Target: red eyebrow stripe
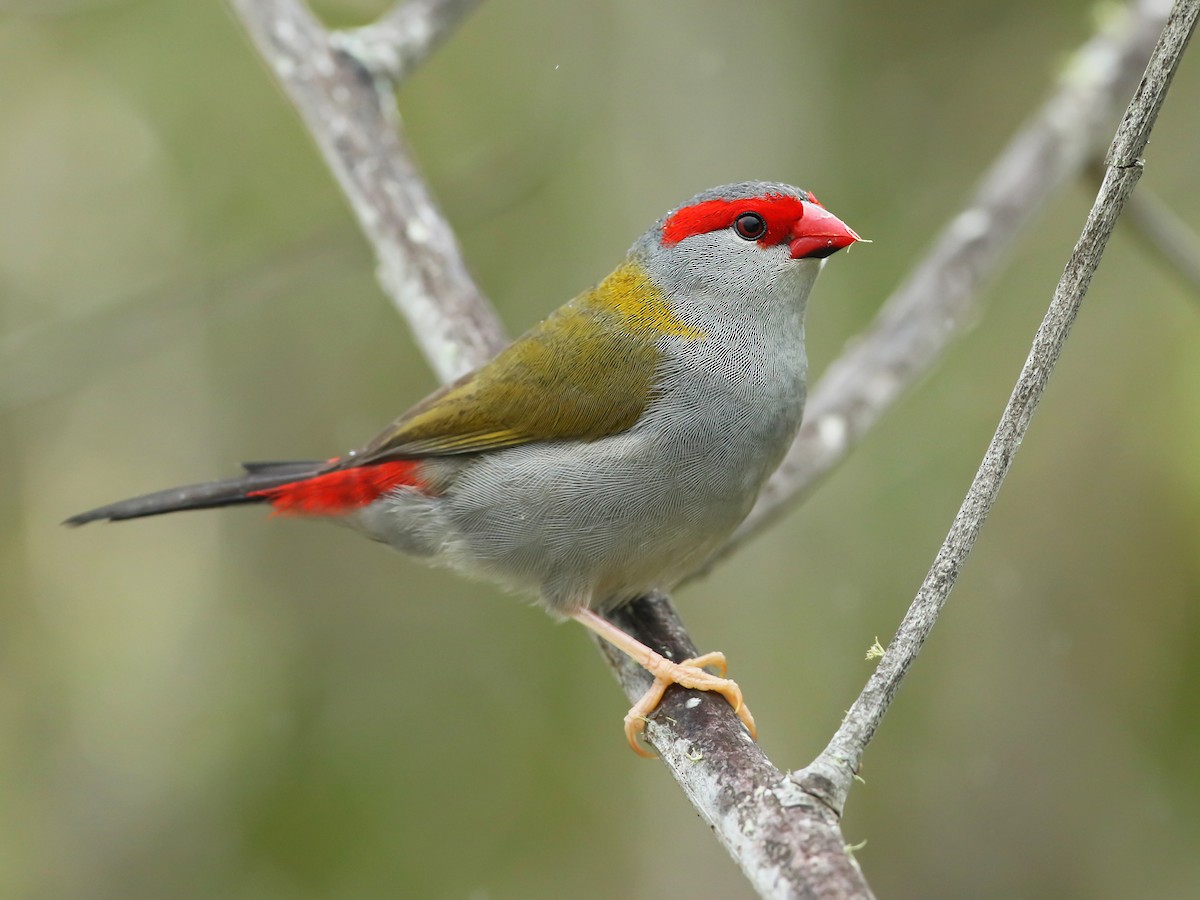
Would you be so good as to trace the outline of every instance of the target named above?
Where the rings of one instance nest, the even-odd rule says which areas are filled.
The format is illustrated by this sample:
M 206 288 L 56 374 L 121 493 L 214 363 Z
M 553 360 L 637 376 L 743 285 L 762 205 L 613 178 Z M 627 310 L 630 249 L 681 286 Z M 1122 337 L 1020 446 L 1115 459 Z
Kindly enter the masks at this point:
M 746 212 L 754 212 L 762 215 L 768 225 L 767 232 L 758 242 L 766 247 L 787 240 L 794 223 L 803 216 L 803 200 L 787 195 L 768 195 L 763 197 L 732 200 L 715 199 L 680 209 L 667 219 L 663 227 L 663 243 L 668 246 L 674 245 L 690 236 L 707 233 L 729 227 L 738 216 Z

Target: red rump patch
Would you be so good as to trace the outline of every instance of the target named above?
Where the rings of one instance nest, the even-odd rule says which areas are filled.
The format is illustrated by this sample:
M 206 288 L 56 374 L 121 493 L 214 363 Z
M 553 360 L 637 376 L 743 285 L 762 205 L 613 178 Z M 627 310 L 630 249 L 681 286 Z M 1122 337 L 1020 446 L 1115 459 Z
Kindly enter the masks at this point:
M 401 460 L 332 471 L 311 478 L 248 494 L 249 497 L 261 497 L 272 503 L 275 513 L 286 515 L 342 515 L 367 505 L 394 488 L 402 486 L 421 487 L 417 469 L 420 463 L 415 460 Z
M 663 227 L 663 243 L 668 246 L 674 245 L 690 236 L 707 233 L 729 227 L 742 213 L 753 212 L 762 216 L 767 225 L 767 231 L 757 242 L 764 246 L 772 246 L 789 239 L 793 224 L 804 215 L 804 202 L 790 195 L 768 195 L 763 197 L 733 200 L 715 199 L 680 209 L 667 219 Z

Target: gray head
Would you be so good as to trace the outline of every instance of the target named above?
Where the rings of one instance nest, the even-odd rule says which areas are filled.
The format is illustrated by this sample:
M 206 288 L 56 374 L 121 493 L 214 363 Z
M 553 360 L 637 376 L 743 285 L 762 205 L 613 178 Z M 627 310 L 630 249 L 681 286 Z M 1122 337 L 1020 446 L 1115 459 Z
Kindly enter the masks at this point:
M 813 279 L 822 259 L 860 239 L 857 234 L 829 212 L 807 191 L 785 183 L 753 181 L 720 186 L 701 192 L 657 222 L 631 247 L 631 256 L 655 274 L 659 284 L 670 293 L 705 294 L 720 286 L 726 292 L 733 287 L 741 296 L 787 291 L 792 284 Z

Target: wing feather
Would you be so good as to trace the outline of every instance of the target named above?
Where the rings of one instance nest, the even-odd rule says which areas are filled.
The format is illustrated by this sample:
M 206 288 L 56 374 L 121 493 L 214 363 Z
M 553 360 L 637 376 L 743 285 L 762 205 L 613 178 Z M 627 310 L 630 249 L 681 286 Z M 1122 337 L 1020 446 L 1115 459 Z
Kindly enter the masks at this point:
M 609 304 L 595 302 L 598 288 L 565 305 L 525 334 L 489 363 L 431 395 L 402 416 L 357 455 L 354 465 L 390 458 L 419 457 L 476 453 L 534 442 L 562 440 L 594 440 L 629 429 L 648 405 L 659 359 L 655 333 L 648 329 L 632 330 L 621 327 L 623 316 Z
M 551 314 L 488 363 L 419 402 L 358 453 L 343 460 L 340 465 L 361 465 L 391 459 L 469 454 L 538 442 L 562 440 L 592 441 L 627 430 L 641 417 L 651 399 L 660 359 L 658 340 L 665 335 L 702 340 L 704 335 L 675 318 L 668 303 L 638 264 L 626 263 L 598 285 Z

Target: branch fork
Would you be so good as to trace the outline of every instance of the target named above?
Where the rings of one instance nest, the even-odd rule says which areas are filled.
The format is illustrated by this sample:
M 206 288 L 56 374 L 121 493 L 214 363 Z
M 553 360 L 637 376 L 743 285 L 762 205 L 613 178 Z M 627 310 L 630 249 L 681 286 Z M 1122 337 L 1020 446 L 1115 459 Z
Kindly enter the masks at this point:
M 1063 186 L 1093 158 L 1118 104 L 1147 69 L 1110 149 L 1103 184 L 977 475 L 921 588 L 872 676 L 824 751 L 809 766 L 790 774 L 777 769 L 748 736 L 725 700 L 671 688 L 647 723 L 646 737 L 760 895 L 866 897 L 872 894 L 839 829 L 839 820 L 864 752 L 907 669 L 925 641 L 979 532 L 1033 413 L 1119 213 L 1143 169 L 1142 153 L 1171 78 L 1193 30 L 1200 0 L 1136 0 L 1108 19 L 1080 51 L 1050 98 L 1002 151 L 965 209 L 951 221 L 866 330 L 827 371 L 810 397 L 806 420 L 794 445 L 752 512 L 717 558 L 730 552 L 800 499 L 851 450 L 887 409 L 928 370 L 969 320 L 982 284 L 995 273 L 1016 238 Z M 408 0 L 364 28 L 330 33 L 300 0 L 230 0 L 252 38 L 302 117 L 337 178 L 377 256 L 379 282 L 402 314 L 437 374 L 446 382 L 487 360 L 506 343 L 498 318 L 469 273 L 452 230 L 433 200 L 402 137 L 393 94 L 479 0 Z M 608 616 L 612 622 L 671 660 L 700 656 L 665 596 L 641 598 Z M 643 695 L 651 679 L 641 667 L 607 645 L 600 646 L 631 701 Z

